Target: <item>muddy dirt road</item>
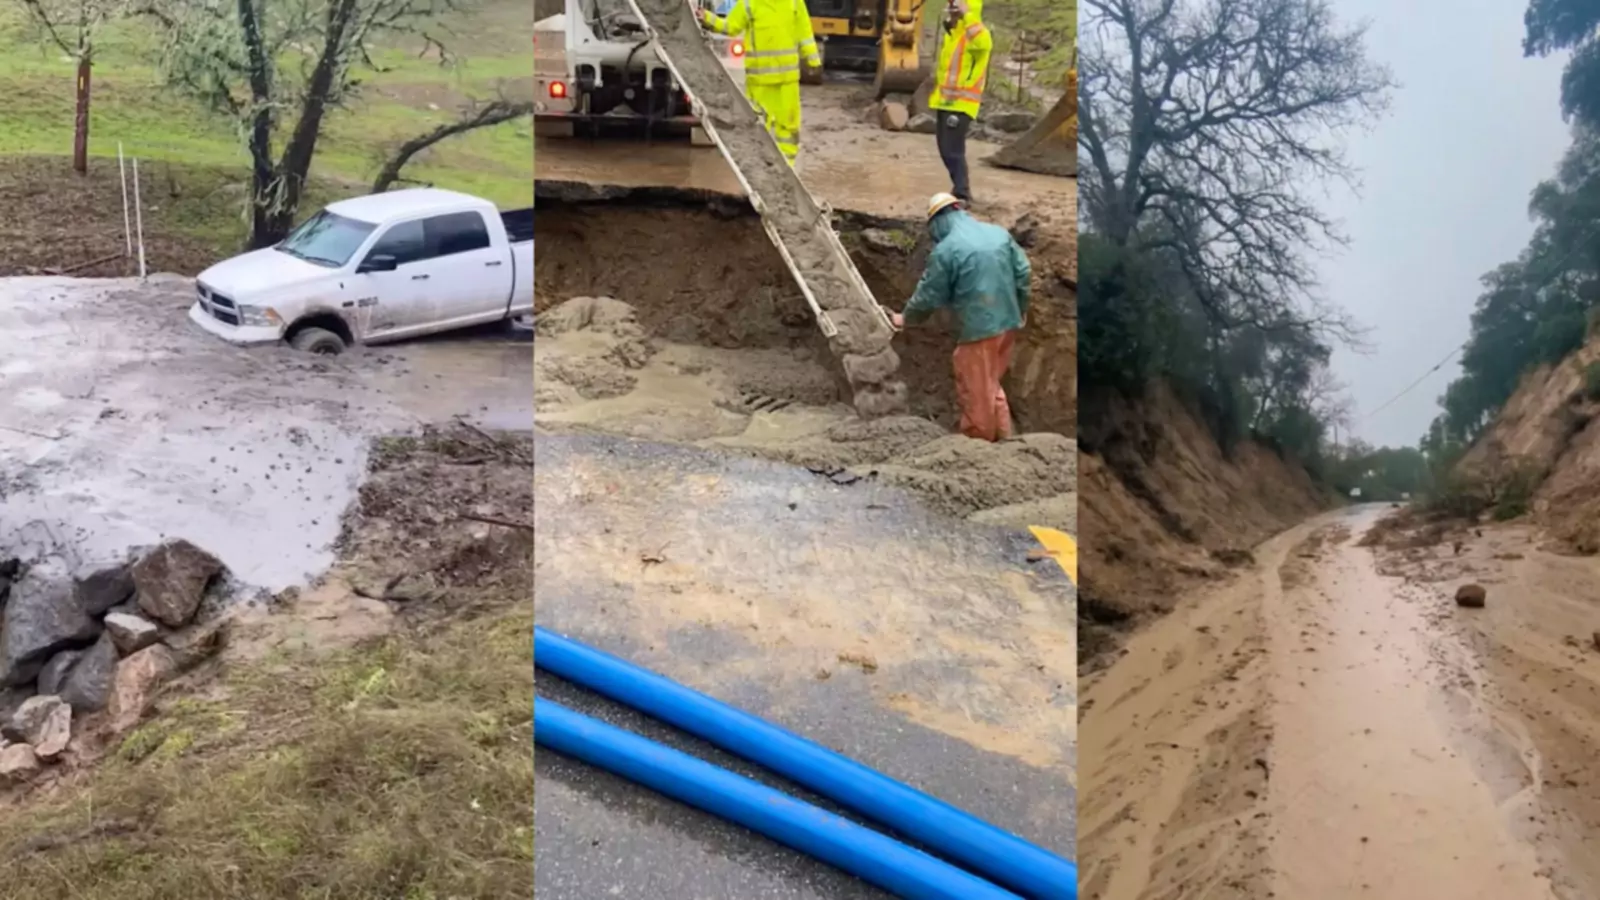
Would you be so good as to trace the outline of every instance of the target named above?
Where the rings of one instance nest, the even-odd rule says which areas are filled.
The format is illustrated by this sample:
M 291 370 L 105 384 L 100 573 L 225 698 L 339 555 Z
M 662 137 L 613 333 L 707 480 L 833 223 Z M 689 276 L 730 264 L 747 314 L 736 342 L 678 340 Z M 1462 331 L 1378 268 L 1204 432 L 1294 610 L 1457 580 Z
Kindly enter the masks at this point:
M 775 721 L 1069 857 L 1074 850 L 1075 701 L 1072 584 L 1025 533 L 968 523 L 933 510 L 914 493 L 884 484 L 841 486 L 800 468 L 710 448 L 691 448 L 604 436 L 538 434 L 535 484 L 537 620 Z M 843 898 L 883 896 L 833 870 L 724 823 L 551 753 L 538 754 L 537 886 L 540 897 L 577 899 L 597 896 Z M 538 691 L 751 774 L 755 772 L 543 675 Z
M 1408 557 L 1357 545 L 1359 539 L 1389 508 L 1364 507 L 1323 515 L 1257 547 L 1254 564 L 1228 585 L 1179 603 L 1176 610 L 1134 637 L 1114 665 L 1084 682 L 1084 895 L 1093 898 L 1262 897 L 1373 898 L 1586 898 L 1600 895 L 1591 851 L 1598 834 L 1591 773 L 1600 721 L 1600 654 L 1582 654 L 1514 621 L 1523 616 L 1544 617 L 1525 600 L 1522 586 L 1490 587 L 1489 611 L 1458 610 L 1451 597 L 1467 575 L 1450 544 Z M 1547 604 L 1566 608 L 1565 628 L 1581 617 L 1569 600 Z
M 364 471 L 369 438 L 463 415 L 487 428 L 526 430 L 531 426 L 531 345 L 491 335 L 357 351 L 329 361 L 277 348 L 242 350 L 207 336 L 185 319 L 193 284 L 182 278 L 156 276 L 150 282 L 17 277 L 0 283 L 0 548 L 66 568 L 92 564 L 171 535 L 191 538 L 219 556 L 245 586 L 275 590 L 301 582 L 330 565 L 342 513 L 354 497 Z

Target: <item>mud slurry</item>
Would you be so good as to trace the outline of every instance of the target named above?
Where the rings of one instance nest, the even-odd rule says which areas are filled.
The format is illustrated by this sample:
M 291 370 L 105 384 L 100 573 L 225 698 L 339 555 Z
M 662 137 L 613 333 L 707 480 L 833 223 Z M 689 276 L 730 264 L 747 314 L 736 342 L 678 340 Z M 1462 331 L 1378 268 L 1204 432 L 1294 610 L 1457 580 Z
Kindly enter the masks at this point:
M 1043 525 L 1071 533 L 1076 531 L 1076 444 L 1065 436 L 1040 432 L 993 444 L 950 434 L 934 422 L 906 415 L 866 419 L 840 401 L 841 387 L 812 347 L 715 348 L 661 341 L 646 333 L 630 305 L 614 298 L 577 297 L 540 314 L 535 348 L 536 420 L 546 430 L 578 430 L 728 449 L 803 466 L 843 486 L 867 480 L 910 488 L 944 512 L 988 524 L 1018 528 Z
M 358 350 L 329 361 L 274 347 L 244 350 L 210 337 L 184 318 L 194 290 L 187 278 L 155 276 L 148 281 L 29 278 L 0 280 L 0 489 L 0 544 L 22 555 L 76 569 L 170 537 L 186 537 L 217 554 L 243 584 L 275 591 L 304 581 L 331 565 L 342 512 L 356 499 L 371 440 L 463 414 L 487 427 L 528 428 L 532 417 L 526 386 L 531 369 L 531 346 L 454 341 Z
M 1592 850 L 1600 840 L 1600 782 L 1595 779 L 1595 760 L 1600 757 L 1600 629 L 1600 568 L 1593 557 L 1571 555 L 1565 548 L 1563 522 L 1548 530 L 1521 523 L 1475 526 L 1465 522 L 1435 519 L 1406 511 L 1383 519 L 1367 538 L 1383 574 L 1404 580 L 1403 593 L 1423 615 L 1442 624 L 1466 651 L 1448 660 L 1461 704 L 1483 710 L 1489 721 L 1481 741 L 1492 750 L 1478 764 L 1499 777 L 1495 788 L 1505 807 L 1526 810 L 1525 825 L 1560 898 L 1600 897 L 1600 859 Z M 1452 596 L 1464 582 L 1487 588 L 1487 606 L 1481 610 L 1459 611 Z
M 891 346 L 893 333 L 834 234 L 831 223 L 782 156 L 747 100 L 742 96 L 708 45 L 689 8 L 676 0 L 641 0 L 638 5 L 658 34 L 660 44 L 676 66 L 694 98 L 705 107 L 705 115 L 740 166 L 768 226 L 793 259 L 820 306 L 839 331 L 831 341 L 854 391 L 853 401 L 858 413 L 870 417 L 902 413 L 906 408 L 905 384 L 896 376 L 900 359 Z

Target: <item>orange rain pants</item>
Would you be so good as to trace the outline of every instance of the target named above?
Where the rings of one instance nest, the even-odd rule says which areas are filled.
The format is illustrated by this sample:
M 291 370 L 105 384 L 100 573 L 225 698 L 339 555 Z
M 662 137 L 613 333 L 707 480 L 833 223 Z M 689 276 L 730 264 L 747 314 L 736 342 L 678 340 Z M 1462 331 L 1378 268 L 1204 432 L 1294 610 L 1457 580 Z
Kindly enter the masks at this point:
M 961 413 L 959 431 L 966 436 L 992 442 L 1012 436 L 1012 424 L 1008 402 L 1001 381 L 1011 362 L 1017 331 L 1013 330 L 987 338 L 957 345 L 952 357 L 957 398 Z

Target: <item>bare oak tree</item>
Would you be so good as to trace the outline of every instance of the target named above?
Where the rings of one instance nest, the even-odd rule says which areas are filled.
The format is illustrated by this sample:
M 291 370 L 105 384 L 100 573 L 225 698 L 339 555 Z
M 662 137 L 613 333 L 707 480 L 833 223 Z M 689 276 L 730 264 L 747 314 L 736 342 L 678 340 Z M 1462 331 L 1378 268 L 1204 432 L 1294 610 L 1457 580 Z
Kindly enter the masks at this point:
M 104 24 L 125 15 L 129 7 L 127 0 L 18 0 L 33 25 L 47 44 L 58 48 L 76 63 L 73 168 L 80 174 L 86 174 L 90 113 L 91 83 L 96 35 Z
M 1363 27 L 1341 28 L 1326 0 L 1081 0 L 1079 144 L 1089 167 L 1079 176 L 1086 225 L 1117 244 L 1144 253 L 1169 255 L 1180 267 L 1217 330 L 1248 326 L 1269 331 L 1304 330 L 1336 340 L 1355 341 L 1360 332 L 1344 314 L 1317 301 L 1310 253 L 1341 241 L 1334 224 L 1309 198 L 1309 188 L 1333 179 L 1354 188 L 1353 174 L 1338 145 L 1339 133 L 1371 122 L 1384 110 L 1392 81 L 1387 71 L 1365 59 Z
M 259 248 L 280 241 L 292 227 L 327 115 L 353 98 L 361 88 L 360 70 L 379 70 L 370 53 L 375 42 L 403 35 L 420 36 L 448 58 L 437 32 L 443 20 L 466 13 L 472 0 L 152 0 L 141 10 L 161 23 L 168 35 L 162 69 L 167 84 L 236 122 L 251 161 L 250 247 Z

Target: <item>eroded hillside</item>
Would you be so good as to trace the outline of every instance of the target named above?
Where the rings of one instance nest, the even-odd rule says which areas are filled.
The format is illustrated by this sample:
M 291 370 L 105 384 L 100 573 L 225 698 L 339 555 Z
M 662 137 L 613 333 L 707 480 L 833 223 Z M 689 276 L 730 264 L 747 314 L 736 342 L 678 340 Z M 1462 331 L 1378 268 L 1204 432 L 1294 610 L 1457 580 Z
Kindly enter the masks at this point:
M 1226 453 L 1200 418 L 1164 385 L 1154 385 L 1138 400 L 1116 397 L 1097 403 L 1095 434 L 1083 434 L 1079 464 L 1079 526 L 1081 531 L 1080 656 L 1085 668 L 1096 668 L 1121 641 L 1122 635 L 1152 617 L 1163 614 L 1196 585 L 1223 579 L 1230 568 L 1250 560 L 1249 548 L 1331 504 L 1331 497 L 1317 486 L 1304 469 L 1257 442 L 1242 442 Z

